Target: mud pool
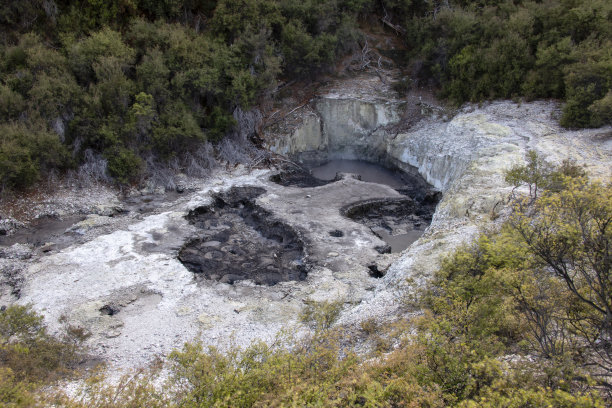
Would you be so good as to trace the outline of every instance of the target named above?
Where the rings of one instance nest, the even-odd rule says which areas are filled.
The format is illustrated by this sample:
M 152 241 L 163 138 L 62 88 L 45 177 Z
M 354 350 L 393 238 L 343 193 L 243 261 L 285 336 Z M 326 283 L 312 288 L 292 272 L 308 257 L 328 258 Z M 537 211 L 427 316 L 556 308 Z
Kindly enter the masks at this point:
M 341 180 L 344 175 L 361 181 L 389 186 L 406 197 L 400 200 L 382 198 L 366 203 L 345 202 L 340 204 L 344 206 L 343 213 L 346 217 L 368 226 L 375 235 L 387 243 L 386 247 L 377 248 L 383 252 L 399 253 L 406 249 L 420 237 L 431 222 L 435 208 L 441 197 L 441 193 L 431 187 L 421 176 L 410 174 L 399 169 L 361 160 L 335 159 L 308 167 L 291 166 L 271 177 L 271 181 L 284 186 L 294 186 L 304 188 L 321 186 Z
M 2 236 L 0 236 L 0 246 L 10 247 L 14 244 L 26 244 L 35 247 L 44 247 L 45 243 L 53 242 L 56 248 L 64 248 L 74 243 L 75 241 L 73 234 L 67 233 L 68 229 L 75 224 L 85 219 L 85 215 L 75 215 L 62 218 L 56 217 L 45 217 L 34 220 L 31 224 L 23 228 L 17 230 L 14 234 Z
M 9 247 L 15 244 L 22 244 L 31 246 L 45 253 L 55 250 L 60 250 L 83 241 L 83 236 L 92 223 L 85 214 L 74 214 L 76 215 L 60 216 L 55 215 L 39 217 L 10 235 L 0 235 L 0 247 Z M 151 193 L 124 197 L 118 201 L 117 205 L 104 208 L 100 213 L 93 216 L 99 216 L 103 219 L 108 218 L 119 218 L 130 215 L 143 216 L 157 211 L 165 205 L 169 205 L 180 197 L 181 193 L 174 191 L 170 191 L 163 193 Z
M 424 204 L 407 197 L 396 199 L 376 199 L 350 204 L 341 210 L 344 216 L 368 226 L 373 233 L 386 242 L 388 246 L 384 250 L 394 253 L 403 251 L 420 238 L 431 221 L 435 207 L 434 203 Z
M 398 189 L 402 188 L 411 183 L 407 174 L 400 171 L 387 168 L 375 163 L 359 160 L 333 159 L 319 166 L 311 167 L 310 172 L 314 178 L 326 181 L 333 181 L 336 177 L 337 173 L 348 173 L 357 174 L 362 181 L 387 185 L 393 188 Z
M 231 284 L 237 281 L 249 279 L 258 285 L 272 286 L 282 281 L 296 281 L 305 279 L 307 271 L 303 261 L 303 244 L 298 235 L 290 226 L 276 219 L 267 211 L 255 205 L 255 199 L 265 193 L 264 188 L 250 187 L 239 187 L 215 196 L 213 205 L 196 208 L 189 213 L 188 220 L 199 229 L 201 236 L 188 242 L 179 253 L 179 260 L 199 278 L 205 278 Z

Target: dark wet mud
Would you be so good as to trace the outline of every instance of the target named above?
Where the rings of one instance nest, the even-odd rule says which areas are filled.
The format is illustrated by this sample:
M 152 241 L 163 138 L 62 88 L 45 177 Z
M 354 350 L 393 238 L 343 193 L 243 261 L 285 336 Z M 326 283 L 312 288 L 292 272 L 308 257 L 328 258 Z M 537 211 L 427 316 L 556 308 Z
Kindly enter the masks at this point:
M 436 205 L 426 205 L 416 200 L 406 197 L 404 198 L 385 198 L 350 204 L 342 209 L 343 215 L 370 228 L 373 233 L 387 243 L 388 247 L 385 252 L 401 252 L 407 248 L 420 237 L 431 222 Z
M 395 168 L 387 168 L 382 165 L 358 160 L 342 160 L 338 159 L 309 169 L 294 167 L 288 168 L 271 177 L 271 181 L 286 186 L 309 188 L 331 183 L 340 179 L 340 174 L 345 173 L 353 174 L 362 181 L 386 185 L 391 187 L 406 197 L 401 199 L 382 199 L 374 203 L 347 203 L 345 216 L 370 227 L 373 233 L 387 243 L 386 247 L 380 248 L 380 252 L 400 252 L 407 248 L 421 236 L 426 228 L 430 223 L 437 204 L 441 198 L 441 193 L 432 188 L 421 176 L 407 173 Z
M 188 242 L 179 253 L 179 260 L 200 279 L 208 279 L 230 284 L 243 280 L 252 280 L 255 284 L 272 286 L 280 282 L 305 280 L 307 273 L 307 267 L 304 263 L 304 247 L 298 233 L 289 226 L 273 218 L 271 214 L 255 204 L 255 199 L 266 191 L 264 189 L 253 187 L 240 187 L 216 196 L 213 205 L 195 209 L 188 216 L 189 221 L 201 230 L 197 237 Z

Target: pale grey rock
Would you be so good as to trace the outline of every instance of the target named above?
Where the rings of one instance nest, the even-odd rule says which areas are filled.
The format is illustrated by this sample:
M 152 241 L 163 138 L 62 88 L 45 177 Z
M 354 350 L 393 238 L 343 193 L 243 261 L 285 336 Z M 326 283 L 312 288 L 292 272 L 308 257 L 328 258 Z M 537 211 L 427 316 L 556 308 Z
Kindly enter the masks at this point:
M 89 215 L 83 220 L 73 225 L 67 229 L 67 231 L 82 235 L 86 234 L 89 231 L 96 228 L 111 224 L 114 220 L 109 216 L 103 216 L 95 214 Z
M 121 213 L 125 211 L 123 206 L 118 202 L 105 203 L 96 205 L 92 208 L 92 212 L 96 215 L 104 217 L 111 217 Z
M 24 271 L 27 267 L 26 261 L 21 259 L 14 259 L 0 258 L 0 307 L 14 303 L 19 298 L 22 286 L 25 280 Z
M 26 244 L 16 243 L 8 247 L 0 247 L 0 257 L 3 258 L 10 259 L 25 260 L 31 258 L 33 253 L 33 249 L 32 245 Z
M 284 137 L 279 137 L 275 139 L 274 144 L 270 146 L 270 150 L 283 155 L 290 155 L 301 152 L 317 150 L 325 148 L 327 144 L 327 140 L 323 138 L 323 134 L 321 131 L 321 121 L 317 114 L 312 113 L 300 119 L 302 120 L 298 127 L 288 134 L 284 133 Z
M 64 121 L 61 117 L 57 117 L 52 123 L 52 128 L 55 133 L 59 136 L 61 142 L 65 142 L 65 126 Z
M 373 248 L 385 244 L 365 227 L 341 216 L 340 208 L 346 202 L 379 197 L 398 197 L 398 193 L 389 187 L 347 178 L 330 185 L 307 189 L 282 187 L 269 181 L 270 171 L 255 171 L 250 174 L 226 175 L 207 183 L 169 211 L 145 216 L 141 220 L 123 225 L 115 223 L 110 233 L 94 236 L 88 241 L 33 260 L 22 274 L 25 278 L 19 303 L 32 303 L 45 317 L 52 330 L 60 330 L 60 320 L 77 327 L 82 327 L 92 334 L 88 341 L 91 349 L 119 370 L 144 364 L 157 353 L 168 353 L 185 342 L 200 337 L 205 343 L 224 347 L 233 337 L 242 347 L 255 340 L 271 340 L 279 331 L 297 323 L 304 299 L 337 300 L 355 303 L 366 297 L 374 283 L 366 268 L 381 255 Z M 211 194 L 227 190 L 233 186 L 261 185 L 268 191 L 256 200 L 256 204 L 273 213 L 274 217 L 300 231 L 306 243 L 306 262 L 312 265 L 305 281 L 281 282 L 271 287 L 254 285 L 251 281 L 238 281 L 219 272 L 218 281 L 211 280 L 198 283 L 192 273 L 177 260 L 177 254 L 182 245 L 198 231 L 184 218 L 188 211 L 211 202 Z M 74 228 L 94 228 L 114 218 L 93 215 Z M 328 231 L 341 229 L 347 234 L 340 239 L 330 236 Z M 301 214 L 293 213 L 297 202 L 301 204 Z M 133 353 L 135 344 L 139 345 L 142 353 Z M 311 200 L 304 200 L 305 193 L 311 196 Z

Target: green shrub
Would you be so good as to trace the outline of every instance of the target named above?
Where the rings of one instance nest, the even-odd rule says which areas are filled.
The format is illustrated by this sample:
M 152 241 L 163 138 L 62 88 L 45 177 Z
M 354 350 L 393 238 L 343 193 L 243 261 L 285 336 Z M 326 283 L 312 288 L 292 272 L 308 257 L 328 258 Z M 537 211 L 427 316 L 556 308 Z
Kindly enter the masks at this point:
M 11 408 L 30 407 L 35 406 L 35 397 L 33 393 L 33 386 L 29 383 L 17 380 L 10 368 L 0 366 L 0 405 L 4 407 Z
M 597 111 L 589 109 L 593 103 L 605 105 L 604 99 L 609 91 L 612 87 L 612 56 L 597 62 L 589 62 L 574 64 L 566 68 L 565 82 L 566 82 L 567 103 L 563 111 L 563 115 L 561 119 L 561 125 L 568 127 L 595 127 L 600 126 L 607 121 L 609 121 L 609 117 L 601 116 Z
M 107 169 L 110 175 L 119 182 L 125 184 L 133 182 L 139 178 L 143 169 L 143 160 L 135 153 L 131 150 L 123 147 L 114 146 L 105 152 L 105 158 L 107 159 L 108 165 Z
M 0 120 L 5 121 L 13 120 L 18 118 L 18 117 L 23 111 L 25 109 L 26 103 L 24 99 L 19 93 L 15 92 L 8 87 L 4 85 L 0 84 Z
M 72 69 L 76 77 L 83 84 L 87 84 L 97 79 L 94 65 L 101 62 L 102 59 L 112 59 L 122 71 L 132 64 L 134 56 L 134 50 L 127 46 L 124 42 L 120 33 L 107 28 L 105 28 L 71 45 L 68 50 L 69 62 Z
M 612 124 L 612 90 L 609 90 L 604 98 L 594 101 L 589 107 L 589 110 L 596 123 L 607 124 Z
M 60 141 L 57 135 L 43 129 L 30 129 L 20 124 L 0 125 L 0 180 L 3 188 L 20 188 L 29 186 L 49 171 L 57 168 L 62 169 L 70 164 L 71 158 L 66 148 Z
M 0 373 L 13 382 L 20 381 L 27 383 L 43 383 L 47 384 L 67 374 L 80 358 L 80 343 L 84 338 L 82 333 L 78 330 L 68 330 L 64 338 L 59 339 L 48 334 L 41 316 L 32 311 L 30 306 L 11 305 L 0 311 Z
M 300 320 L 305 323 L 310 325 L 319 330 L 329 329 L 337 319 L 342 309 L 342 302 L 338 301 L 322 301 L 320 302 L 308 301 L 300 316 Z

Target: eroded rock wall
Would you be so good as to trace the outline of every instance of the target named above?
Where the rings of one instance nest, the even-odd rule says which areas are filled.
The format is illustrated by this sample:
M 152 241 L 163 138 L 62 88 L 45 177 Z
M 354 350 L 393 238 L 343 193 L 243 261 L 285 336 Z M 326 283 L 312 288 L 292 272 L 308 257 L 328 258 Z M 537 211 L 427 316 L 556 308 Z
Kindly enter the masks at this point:
M 283 137 L 277 137 L 267 147 L 276 153 L 284 155 L 294 155 L 303 152 L 323 150 L 328 144 L 327 138 L 324 137 L 321 128 L 321 120 L 319 116 L 313 112 L 301 118 L 300 124 L 294 129 Z
M 305 105 L 293 110 L 283 118 L 265 129 L 265 141 L 269 149 L 277 153 L 294 157 L 301 161 L 324 161 L 328 158 L 345 159 L 364 159 L 376 162 L 384 161 L 386 157 L 386 148 L 391 127 L 401 122 L 406 101 L 396 98 L 391 88 L 377 77 L 365 76 L 333 83 L 320 91 L 320 95 Z
M 326 149 L 330 157 L 346 159 L 363 159 L 375 161 L 381 161 L 385 156 L 386 151 L 387 133 L 384 128 L 400 121 L 400 113 L 403 103 L 394 100 L 366 101 L 334 95 L 327 95 L 316 102 L 316 110 L 320 115 L 322 126 L 322 131 L 327 143 Z

